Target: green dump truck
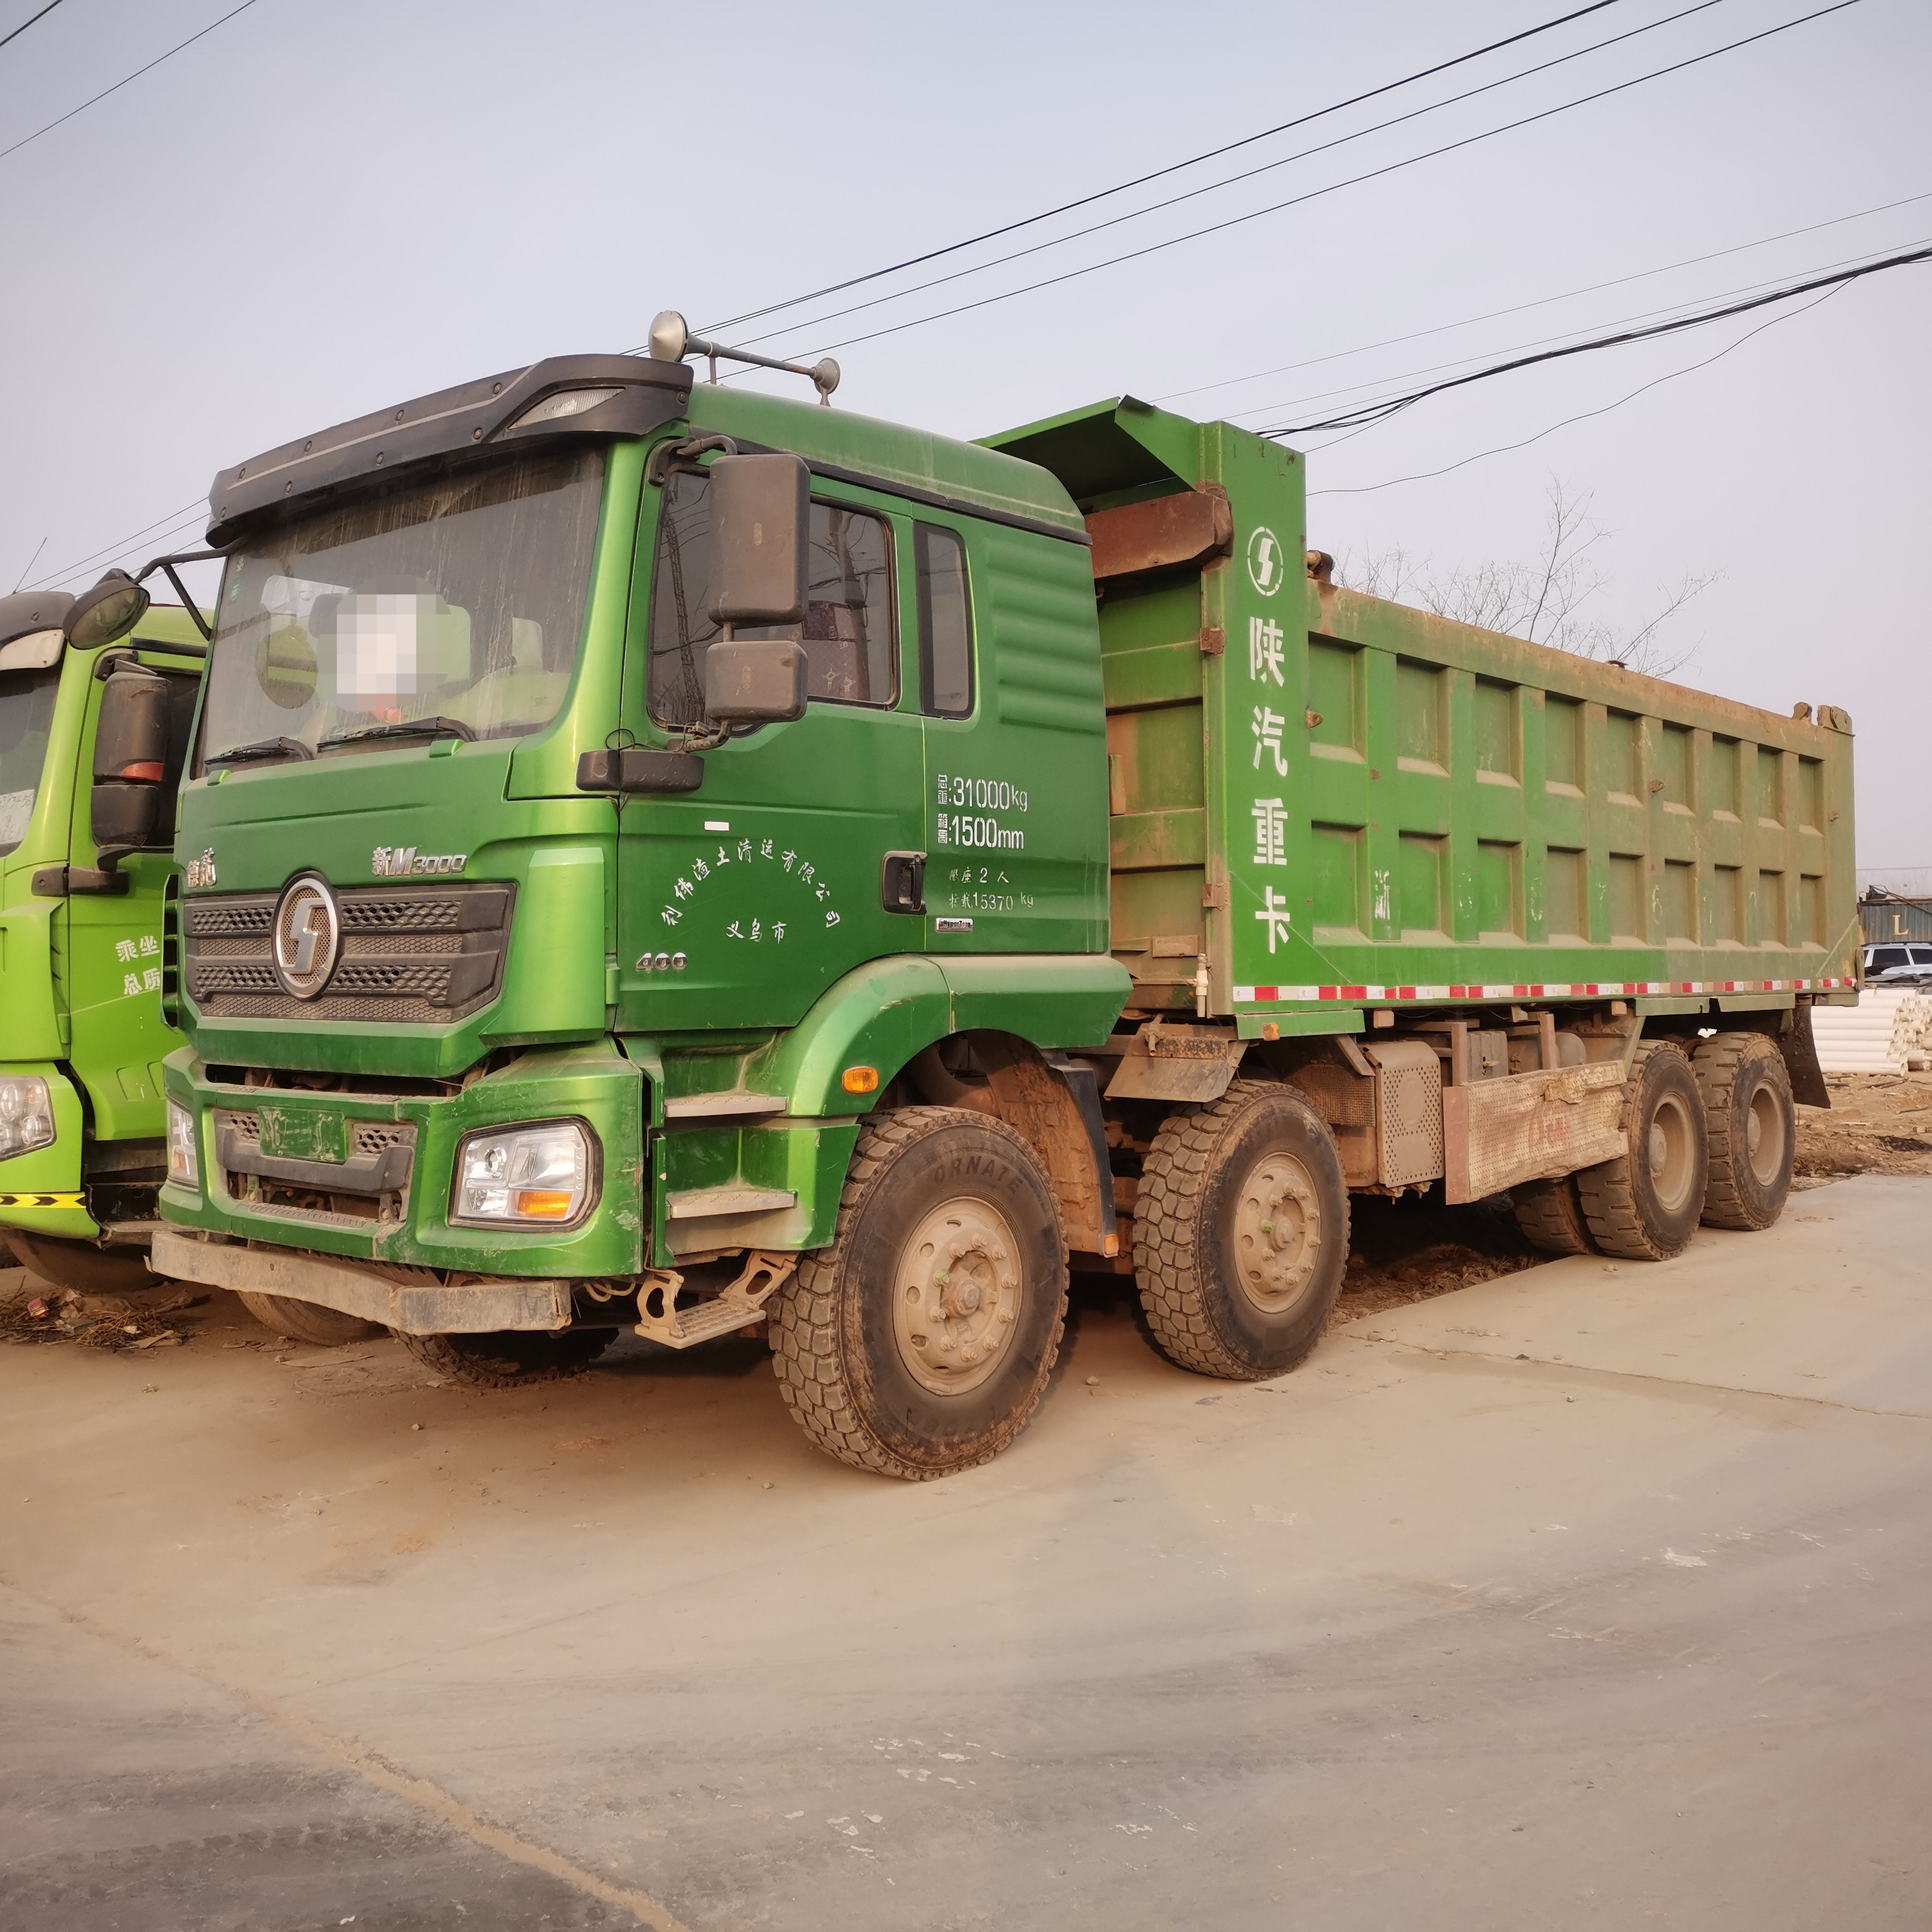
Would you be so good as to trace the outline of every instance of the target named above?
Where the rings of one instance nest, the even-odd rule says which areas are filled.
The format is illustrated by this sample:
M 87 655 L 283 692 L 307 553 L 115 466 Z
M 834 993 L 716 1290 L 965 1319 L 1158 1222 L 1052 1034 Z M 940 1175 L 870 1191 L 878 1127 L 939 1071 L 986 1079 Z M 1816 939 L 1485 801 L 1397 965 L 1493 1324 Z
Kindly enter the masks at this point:
M 22 1264 L 60 1287 L 111 1291 L 152 1284 L 146 1259 L 165 1169 L 160 1062 L 182 1040 L 161 1018 L 163 885 L 172 865 L 173 812 L 206 646 L 186 608 L 147 608 L 130 643 L 109 646 L 136 598 L 112 578 L 79 598 L 58 592 L 22 592 L 0 600 L 0 1233 Z M 144 691 L 152 742 L 118 757 L 112 715 L 130 688 Z M 142 823 L 125 824 L 130 797 Z
M 919 1478 L 984 1461 L 1018 1433 L 1046 1388 L 1073 1268 L 1134 1275 L 1156 1344 L 1189 1370 L 1252 1379 L 1291 1369 L 1310 1348 L 1341 1283 L 1352 1192 L 1509 1198 L 1531 1238 L 1554 1251 L 1667 1258 L 1705 1221 L 1759 1228 L 1777 1217 L 1791 1174 L 1793 1096 L 1822 1102 L 1808 1006 L 1856 995 L 1850 722 L 1829 706 L 1784 718 L 1340 590 L 1305 543 L 1301 458 L 1246 433 L 1118 399 L 972 445 L 790 399 L 694 382 L 687 354 L 728 354 L 663 317 L 650 358 L 560 357 L 406 403 L 274 448 L 216 479 L 208 542 L 226 552 L 212 658 L 179 808 L 180 892 L 165 926 L 169 994 L 190 1044 L 167 1060 L 168 1168 L 156 1263 L 171 1274 L 382 1322 L 450 1376 L 499 1384 L 580 1368 L 624 1328 L 675 1348 L 766 1324 L 783 1396 L 814 1442 L 859 1467 Z

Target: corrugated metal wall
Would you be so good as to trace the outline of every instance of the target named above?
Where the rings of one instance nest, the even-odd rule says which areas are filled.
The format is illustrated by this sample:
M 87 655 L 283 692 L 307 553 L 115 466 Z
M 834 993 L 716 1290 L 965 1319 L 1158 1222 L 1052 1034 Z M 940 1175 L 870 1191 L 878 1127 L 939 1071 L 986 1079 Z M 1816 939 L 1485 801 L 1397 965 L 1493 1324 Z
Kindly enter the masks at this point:
M 1932 941 L 1932 899 L 1894 898 L 1874 902 L 1861 902 L 1859 908 L 1865 944 L 1905 940 Z

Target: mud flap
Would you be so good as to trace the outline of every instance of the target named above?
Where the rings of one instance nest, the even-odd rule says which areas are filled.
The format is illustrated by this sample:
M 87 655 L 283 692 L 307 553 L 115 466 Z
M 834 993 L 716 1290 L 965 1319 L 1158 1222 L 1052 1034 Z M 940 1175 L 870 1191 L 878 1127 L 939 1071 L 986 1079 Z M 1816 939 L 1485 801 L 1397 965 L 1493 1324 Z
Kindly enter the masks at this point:
M 1798 1004 L 1790 1016 L 1788 1024 L 1773 1037 L 1786 1065 L 1793 1100 L 1803 1104 L 1828 1109 L 1831 1101 L 1817 1054 L 1813 1034 L 1810 1005 L 1808 1003 Z

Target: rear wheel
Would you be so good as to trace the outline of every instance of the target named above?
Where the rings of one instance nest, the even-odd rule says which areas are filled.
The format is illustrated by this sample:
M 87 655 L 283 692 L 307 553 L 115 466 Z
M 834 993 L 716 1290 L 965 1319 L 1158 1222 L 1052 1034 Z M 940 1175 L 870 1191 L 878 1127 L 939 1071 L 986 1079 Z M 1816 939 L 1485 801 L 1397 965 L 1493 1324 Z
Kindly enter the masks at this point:
M 1705 1110 L 1699 1082 L 1684 1054 L 1671 1041 L 1641 1042 L 1624 1085 L 1619 1124 L 1625 1135 L 1627 1151 L 1611 1161 L 1583 1170 L 1574 1178 L 1591 1236 L 1604 1253 L 1631 1259 L 1664 1260 L 1688 1247 L 1703 1210 L 1708 1168 Z
M 1067 1261 L 1052 1186 L 1032 1148 L 1005 1122 L 961 1108 L 914 1106 L 885 1114 L 862 1128 L 847 1179 L 832 1244 L 808 1256 L 772 1305 L 770 1342 L 782 1394 L 796 1419 L 818 1447 L 854 1467 L 910 1480 L 929 1479 L 989 1461 L 1019 1433 L 1042 1398 L 1057 1354 L 1066 1309 Z
M 82 1294 L 119 1295 L 159 1286 L 161 1279 L 148 1267 L 146 1250 L 129 1247 L 102 1248 L 89 1243 L 10 1230 L 6 1237 L 21 1265 L 54 1287 Z
M 616 1339 L 616 1330 L 589 1329 L 557 1332 L 523 1331 L 419 1335 L 396 1332 L 397 1338 L 417 1360 L 453 1382 L 478 1388 L 503 1388 L 556 1381 L 582 1373 Z
M 1339 1155 L 1326 1122 L 1303 1096 L 1280 1084 L 1243 1079 L 1232 1083 L 1220 1101 L 1168 1117 L 1145 1160 L 1135 1210 L 1134 1259 L 1143 1309 L 1156 1344 L 1177 1366 L 1222 1378 L 1256 1381 L 1292 1370 L 1312 1348 L 1339 1293 L 1348 1253 L 1350 1208 Z
M 343 1312 L 290 1298 L 263 1293 L 238 1291 L 238 1298 L 250 1315 L 273 1334 L 319 1346 L 338 1346 L 383 1334 L 382 1325 Z
M 1699 1044 L 1692 1060 L 1706 1108 L 1709 1172 L 1702 1218 L 1707 1226 L 1749 1231 L 1762 1230 L 1778 1220 L 1790 1191 L 1796 1126 L 1788 1068 L 1774 1042 L 1762 1034 L 1723 1033 Z
M 1513 1186 L 1509 1192 L 1516 1223 L 1524 1238 L 1540 1250 L 1557 1255 L 1579 1256 L 1596 1252 L 1573 1175 Z

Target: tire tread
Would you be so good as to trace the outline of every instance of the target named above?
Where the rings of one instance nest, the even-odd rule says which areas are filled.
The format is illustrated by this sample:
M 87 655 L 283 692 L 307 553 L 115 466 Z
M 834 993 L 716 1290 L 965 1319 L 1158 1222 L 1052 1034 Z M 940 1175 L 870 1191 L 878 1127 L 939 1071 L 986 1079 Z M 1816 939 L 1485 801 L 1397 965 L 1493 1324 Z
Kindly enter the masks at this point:
M 1179 1108 L 1166 1118 L 1143 1163 L 1134 1220 L 1134 1262 L 1142 1305 L 1150 1334 L 1161 1352 L 1179 1367 L 1221 1380 L 1256 1380 L 1256 1373 L 1216 1332 L 1207 1309 L 1193 1234 L 1198 1198 L 1220 1148 L 1247 1102 L 1257 1096 L 1292 1090 L 1274 1082 L 1238 1078 L 1216 1102 Z M 1348 1197 L 1344 1190 L 1340 1235 L 1346 1252 L 1350 1230 Z
M 1040 1405 L 1057 1359 L 1067 1305 L 1064 1275 L 1052 1343 L 1030 1400 L 987 1435 L 967 1462 L 943 1469 L 920 1466 L 893 1453 L 866 1426 L 855 1403 L 840 1347 L 838 1287 L 855 1240 L 857 1223 L 874 1190 L 895 1160 L 921 1140 L 965 1121 L 1012 1139 L 1017 1160 L 1036 1169 L 1040 1163 L 1030 1146 L 1007 1123 L 978 1111 L 922 1105 L 890 1110 L 862 1124 L 844 1184 L 832 1241 L 802 1257 L 796 1273 L 772 1303 L 769 1341 L 781 1394 L 796 1421 L 816 1447 L 848 1466 L 906 1480 L 922 1481 L 990 1462 L 1019 1434 Z

